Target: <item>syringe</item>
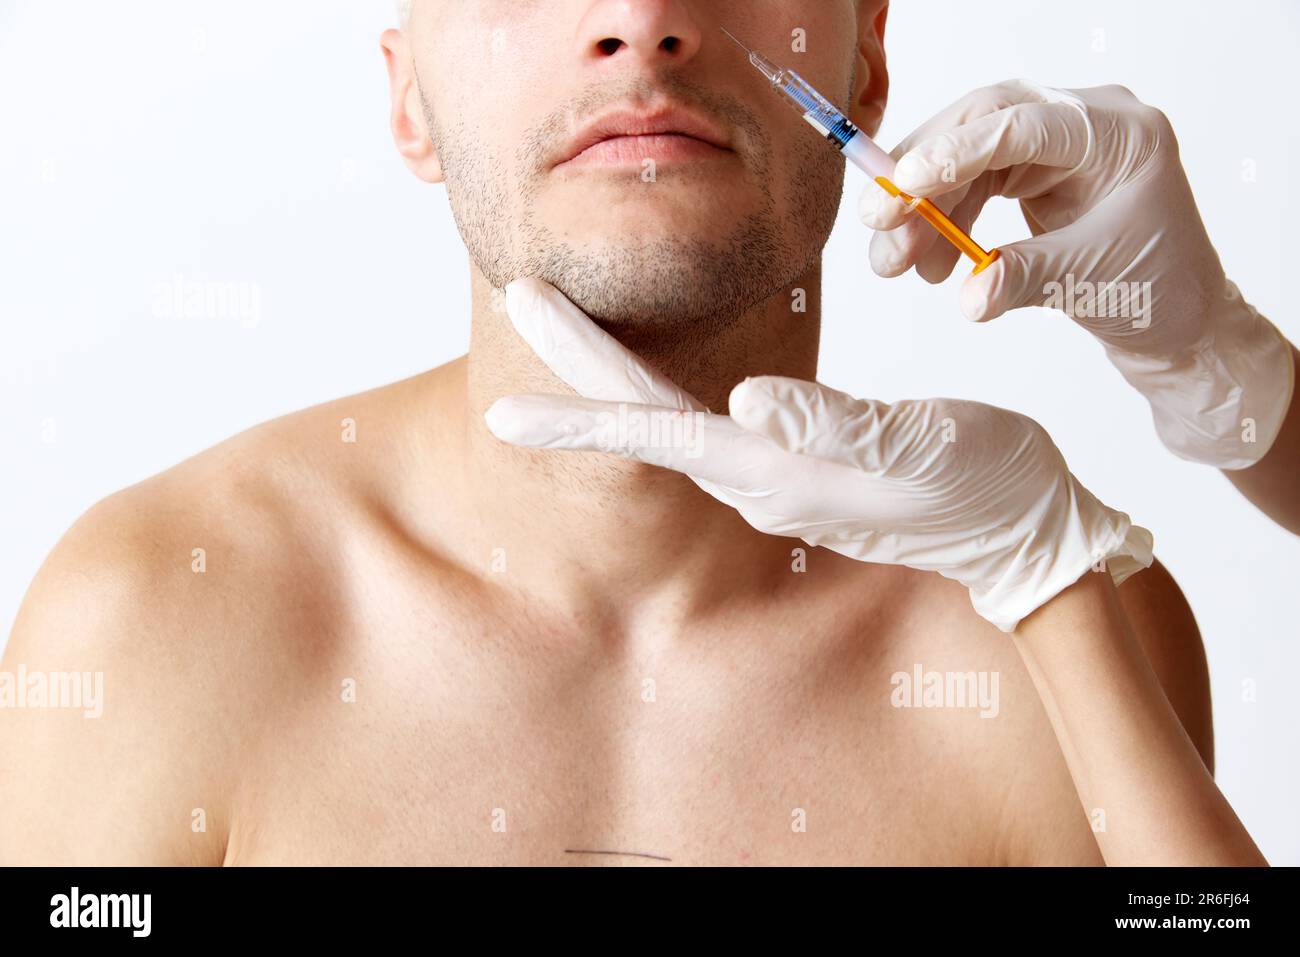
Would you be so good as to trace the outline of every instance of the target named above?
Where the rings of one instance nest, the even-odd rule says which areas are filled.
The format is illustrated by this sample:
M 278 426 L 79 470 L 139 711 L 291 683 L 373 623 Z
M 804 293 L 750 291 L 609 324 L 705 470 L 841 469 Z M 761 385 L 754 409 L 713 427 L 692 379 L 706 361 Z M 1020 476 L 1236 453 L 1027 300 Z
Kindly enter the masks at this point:
M 723 27 L 723 32 L 747 53 L 749 62 L 767 78 L 775 90 L 809 123 L 841 151 L 848 160 L 868 174 L 883 190 L 905 202 L 962 253 L 975 262 L 974 274 L 980 272 L 999 258 L 999 250 L 985 251 L 928 199 L 913 197 L 901 191 L 892 181 L 895 161 L 796 72 L 778 67 L 765 57 L 751 50 Z

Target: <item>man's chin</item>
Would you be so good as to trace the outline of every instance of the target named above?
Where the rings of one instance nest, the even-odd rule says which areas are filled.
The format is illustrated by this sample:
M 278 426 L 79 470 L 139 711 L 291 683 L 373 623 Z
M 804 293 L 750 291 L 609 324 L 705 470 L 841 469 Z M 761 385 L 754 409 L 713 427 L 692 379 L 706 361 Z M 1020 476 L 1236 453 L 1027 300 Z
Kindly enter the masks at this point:
M 771 285 L 782 274 L 780 269 L 762 268 L 751 247 L 744 244 L 721 248 L 712 243 L 640 237 L 635 245 L 626 243 L 551 251 L 539 264 L 535 274 L 553 284 L 596 321 L 613 329 L 628 326 L 707 326 L 728 322 L 782 289 Z

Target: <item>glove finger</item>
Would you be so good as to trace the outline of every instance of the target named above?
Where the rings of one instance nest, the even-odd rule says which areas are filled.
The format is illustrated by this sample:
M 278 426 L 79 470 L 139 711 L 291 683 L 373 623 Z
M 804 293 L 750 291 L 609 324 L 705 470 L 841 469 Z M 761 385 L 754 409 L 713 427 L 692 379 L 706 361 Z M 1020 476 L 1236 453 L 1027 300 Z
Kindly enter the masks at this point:
M 995 188 L 994 181 L 997 174 L 988 174 L 974 181 L 966 194 L 957 204 L 949 215 L 951 220 L 965 233 L 970 234 L 974 225 Z M 925 281 L 935 284 L 945 281 L 951 274 L 963 254 L 948 241 L 935 243 L 919 260 L 916 267 L 917 272 Z
M 856 521 L 862 507 L 884 500 L 861 487 L 865 476 L 825 460 L 789 454 L 763 436 L 742 428 L 727 416 L 624 403 L 614 403 L 555 395 L 512 395 L 499 400 L 485 412 L 485 422 L 498 439 L 520 447 L 613 454 L 684 474 L 717 500 L 737 510 L 750 525 L 766 533 L 802 537 L 812 529 L 842 526 L 845 521 Z
M 913 214 L 902 226 L 890 231 L 876 233 L 872 238 L 869 250 L 869 259 L 874 271 L 883 278 L 893 278 L 913 267 L 940 239 L 939 235 L 930 224 L 920 217 Z M 947 215 L 966 196 L 966 187 L 961 190 L 934 200 L 934 204 Z
M 903 139 L 890 153 L 897 161 L 922 141 L 951 129 L 965 124 L 979 117 L 1023 103 L 1044 102 L 1043 87 L 1031 81 L 1014 79 L 975 90 L 963 96 L 936 114 Z
M 495 436 L 503 441 L 526 448 L 598 452 L 622 456 L 727 487 L 742 494 L 769 492 L 784 468 L 788 472 L 788 456 L 767 440 L 743 429 L 727 416 L 641 404 L 598 401 L 579 397 L 534 394 L 506 396 L 493 404 L 485 414 L 485 421 Z
M 913 195 L 935 197 L 972 181 L 986 172 L 1024 166 L 1045 166 L 1059 168 L 1064 176 L 1084 161 L 1091 142 L 1091 126 L 1084 112 L 1071 101 L 1049 103 L 1023 103 L 992 113 L 919 142 L 898 161 L 893 182 L 901 189 Z
M 888 463 L 883 454 L 884 421 L 890 409 L 886 404 L 860 399 L 816 383 L 785 377 L 764 376 L 748 378 L 732 389 L 729 402 L 732 417 L 740 427 L 769 440 L 787 452 L 822 459 L 870 474 L 882 473 Z
M 581 395 L 590 399 L 630 402 L 680 409 L 704 410 L 703 404 L 646 363 L 598 326 L 580 309 L 554 287 L 538 279 L 523 278 L 505 287 L 507 312 L 515 329 L 554 374 Z
M 901 556 L 905 548 L 925 548 L 921 537 L 906 543 L 897 537 L 905 533 L 914 536 L 968 525 L 971 502 L 981 499 L 969 487 L 980 482 L 982 458 L 978 448 L 959 442 L 959 437 L 995 434 L 988 422 L 998 425 L 1021 417 L 977 403 L 943 400 L 889 404 L 862 400 L 812 382 L 780 377 L 756 377 L 740 383 L 729 397 L 733 417 L 739 425 L 772 441 L 795 458 L 822 460 L 836 467 L 801 514 L 808 529 L 817 529 L 815 539 L 805 532 L 805 539 L 835 549 L 835 542 L 852 542 L 858 557 L 869 561 L 861 551 L 870 542 Z M 1015 441 L 1023 430 L 1011 429 L 1009 438 Z
M 1117 273 L 1109 262 L 1111 244 L 1097 245 L 1096 236 L 1113 234 L 1098 231 L 1093 219 L 1095 210 L 1067 226 L 1015 243 L 999 247 L 1000 258 L 981 273 L 969 276 L 963 284 L 960 301 L 962 311 L 969 320 L 976 322 L 990 321 L 1015 308 L 1047 305 L 1055 289 L 1069 277 L 1116 277 Z
M 962 255 L 958 249 L 948 242 L 936 242 L 918 261 L 915 268 L 918 275 L 925 281 L 933 285 L 943 283 L 952 273 Z M 954 217 L 949 217 L 964 231 L 969 233 L 970 225 Z
M 872 179 L 865 184 L 860 196 L 858 210 L 860 221 L 867 227 L 877 231 L 887 231 L 895 229 L 911 218 L 914 212 L 913 208 L 900 198 L 892 195 Z

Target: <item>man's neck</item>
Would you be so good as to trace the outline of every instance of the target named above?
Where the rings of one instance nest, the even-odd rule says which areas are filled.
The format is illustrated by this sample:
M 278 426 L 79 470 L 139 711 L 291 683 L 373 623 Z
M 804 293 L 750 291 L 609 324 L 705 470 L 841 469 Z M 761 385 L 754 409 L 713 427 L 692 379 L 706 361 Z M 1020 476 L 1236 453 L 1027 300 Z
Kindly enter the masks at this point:
M 626 616 L 635 608 L 665 607 L 685 618 L 789 571 L 791 550 L 799 543 L 757 533 L 729 508 L 714 500 L 683 476 L 608 455 L 527 450 L 504 445 L 487 431 L 482 414 L 501 396 L 523 393 L 573 394 L 515 332 L 506 313 L 504 296 L 474 271 L 471 345 L 464 372 L 464 493 L 475 502 L 477 548 L 508 548 L 502 556 L 511 584 L 619 627 L 636 627 Z M 815 379 L 820 323 L 820 269 L 701 342 L 687 329 L 666 337 L 662 325 L 652 333 L 618 330 L 616 337 L 650 364 L 715 411 L 725 412 L 729 390 L 747 376 L 770 374 Z
M 705 324 L 658 322 L 612 328 L 606 330 L 651 367 L 659 371 L 715 412 L 725 412 L 730 390 L 747 376 L 776 375 L 812 380 L 816 375 L 820 334 L 821 278 L 819 265 L 795 283 L 730 322 L 705 329 Z M 515 332 L 506 313 L 504 292 L 494 289 L 472 264 L 472 325 L 469 363 L 474 399 L 486 399 L 485 408 L 502 395 L 526 392 L 573 393 L 572 389 L 555 377 Z

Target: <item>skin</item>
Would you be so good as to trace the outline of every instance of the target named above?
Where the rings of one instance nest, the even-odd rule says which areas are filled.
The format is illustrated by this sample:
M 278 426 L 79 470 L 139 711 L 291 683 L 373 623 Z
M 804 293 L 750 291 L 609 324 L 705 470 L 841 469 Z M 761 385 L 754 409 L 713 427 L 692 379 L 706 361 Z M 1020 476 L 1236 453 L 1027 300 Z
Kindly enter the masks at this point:
M 1049 716 L 1083 807 L 1104 812 L 1106 827 L 1097 829 L 1096 839 L 1107 864 L 1114 866 L 1261 866 L 1267 863 L 1215 783 L 1186 728 L 1162 691 L 1160 681 L 1108 576 L 1089 574 L 1024 621 L 1013 637 Z
M 805 72 L 872 129 L 884 106 L 883 17 L 874 2 L 650 2 L 418 3 L 409 30 L 384 34 L 397 147 L 417 176 L 445 184 L 471 256 L 474 297 L 470 354 L 415 378 L 267 423 L 98 504 L 69 531 L 30 586 L 2 667 L 104 672 L 104 717 L 90 721 L 70 711 L 0 709 L 0 863 L 294 863 L 779 864 L 1098 864 L 1104 861 L 1043 698 L 1017 646 L 973 613 L 965 589 L 939 576 L 807 550 L 805 572 L 792 568 L 797 541 L 762 535 L 680 475 L 614 458 L 524 451 L 495 441 L 481 415 L 504 394 L 566 391 L 512 333 L 492 271 L 536 266 L 617 336 L 717 410 L 733 384 L 749 374 L 816 375 L 819 255 L 831 222 L 815 208 L 795 222 L 794 169 L 779 164 L 808 132 L 713 35 L 720 22 L 774 51 L 796 26 L 857 42 L 810 43 Z M 740 104 L 771 140 L 770 152 L 738 135 L 733 155 L 661 167 L 653 185 L 609 169 L 547 175 L 512 145 L 532 141 L 605 86 L 643 96 L 685 91 Z M 1152 679 L 1136 689 L 1185 735 L 1208 781 L 1212 735 L 1204 654 L 1192 615 L 1171 577 L 1157 565 L 1114 590 L 1103 576 L 1087 576 L 1046 630 L 1103 651 L 1117 628 Z M 892 708 L 893 676 L 920 663 L 926 670 L 997 673 L 997 717 L 969 710 Z M 773 224 L 783 225 L 810 265 L 795 276 L 754 268 L 754 243 Z M 663 289 L 664 281 L 733 297 L 702 317 L 696 292 Z M 469 89 L 491 123 L 456 114 Z M 809 291 L 809 314 L 790 317 L 793 287 Z M 341 441 L 343 420 L 355 421 L 356 441 Z M 705 243 L 728 269 L 698 259 Z M 205 548 L 206 570 L 194 572 L 193 549 Z M 1112 810 L 1109 828 L 1134 825 Z M 509 230 L 486 223 L 493 207 Z

